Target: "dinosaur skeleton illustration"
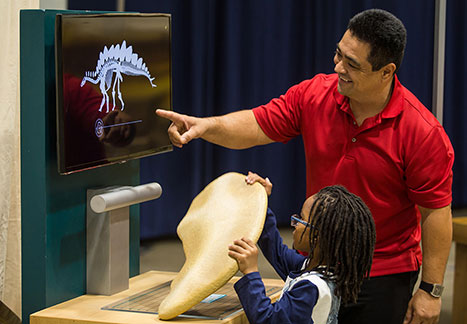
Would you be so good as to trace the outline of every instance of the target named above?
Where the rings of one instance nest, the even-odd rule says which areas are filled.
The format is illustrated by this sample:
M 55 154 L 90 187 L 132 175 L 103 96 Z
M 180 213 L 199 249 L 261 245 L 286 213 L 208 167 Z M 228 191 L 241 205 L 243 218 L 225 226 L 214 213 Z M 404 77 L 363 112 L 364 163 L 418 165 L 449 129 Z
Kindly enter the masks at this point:
M 121 103 L 121 110 L 124 110 L 124 103 L 120 89 L 120 83 L 124 81 L 122 74 L 134 76 L 144 76 L 150 81 L 152 88 L 157 86 L 153 83 L 154 77 L 151 77 L 150 73 L 142 58 L 139 58 L 137 53 L 133 53 L 132 46 L 126 46 L 126 42 L 124 39 L 122 44 L 112 45 L 109 49 L 105 45 L 103 51 L 100 52 L 95 71 L 86 71 L 81 83 L 82 88 L 86 82 L 90 82 L 94 84 L 99 84 L 100 90 L 103 96 L 99 110 L 100 112 L 106 103 L 107 113 L 109 112 L 109 97 L 108 92 L 112 86 L 112 112 L 115 108 L 115 96 L 116 92 Z M 115 73 L 115 78 L 112 83 L 113 76 Z

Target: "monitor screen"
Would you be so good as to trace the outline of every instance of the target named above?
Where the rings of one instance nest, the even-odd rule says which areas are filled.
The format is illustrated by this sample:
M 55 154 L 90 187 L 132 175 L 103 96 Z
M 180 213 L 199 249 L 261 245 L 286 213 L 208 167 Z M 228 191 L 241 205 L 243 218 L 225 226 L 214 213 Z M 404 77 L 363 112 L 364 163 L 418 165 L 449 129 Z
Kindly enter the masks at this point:
M 65 14 L 56 16 L 56 31 L 55 44 L 57 96 L 57 145 L 59 174 L 66 174 L 115 163 L 119 163 L 172 150 L 167 131 L 170 121 L 156 116 L 155 109 L 160 108 L 172 110 L 171 53 L 171 16 L 166 14 L 89 14 L 79 15 Z

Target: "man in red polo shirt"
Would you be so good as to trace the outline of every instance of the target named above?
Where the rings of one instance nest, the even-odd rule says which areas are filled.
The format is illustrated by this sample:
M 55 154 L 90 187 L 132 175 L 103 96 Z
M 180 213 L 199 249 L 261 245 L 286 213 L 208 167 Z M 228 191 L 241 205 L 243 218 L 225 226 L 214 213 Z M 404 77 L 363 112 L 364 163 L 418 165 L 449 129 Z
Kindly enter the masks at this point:
M 440 314 L 442 285 L 451 242 L 451 197 L 453 150 L 446 133 L 433 115 L 399 82 L 395 73 L 402 62 L 406 39 L 405 26 L 395 17 L 386 11 L 373 9 L 362 12 L 351 19 L 347 30 L 338 44 L 334 58 L 336 74 L 328 75 L 321 74 L 292 87 L 285 94 L 263 106 L 218 117 L 196 118 L 167 111 L 157 110 L 158 115 L 173 120 L 168 132 L 173 144 L 180 147 L 195 138 L 202 138 L 210 142 L 230 148 L 239 149 L 275 142 L 285 142 L 299 135 L 303 137 L 307 169 L 307 197 L 329 185 L 340 184 L 361 197 L 369 207 L 374 217 L 377 231 L 377 240 L 370 280 L 364 282 L 357 304 L 342 305 L 338 323 L 437 323 Z M 422 260 L 421 239 L 423 248 L 423 265 L 420 288 L 411 296 L 417 278 Z

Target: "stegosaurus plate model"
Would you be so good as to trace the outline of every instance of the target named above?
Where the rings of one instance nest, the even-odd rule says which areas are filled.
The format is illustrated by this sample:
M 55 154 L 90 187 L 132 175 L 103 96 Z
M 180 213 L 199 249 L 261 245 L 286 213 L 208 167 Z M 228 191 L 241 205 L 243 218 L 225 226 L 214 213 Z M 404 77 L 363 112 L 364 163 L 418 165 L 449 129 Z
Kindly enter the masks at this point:
M 146 65 L 137 53 L 133 53 L 133 49 L 131 45 L 127 47 L 125 39 L 122 44 L 112 45 L 108 49 L 106 45 L 100 53 L 95 71 L 86 71 L 81 83 L 82 88 L 86 82 L 90 82 L 94 84 L 99 84 L 100 90 L 103 96 L 99 110 L 100 112 L 106 103 L 107 113 L 109 112 L 109 97 L 108 92 L 112 86 L 112 97 L 113 102 L 112 112 L 115 108 L 115 96 L 116 92 L 121 103 L 121 110 L 124 110 L 124 103 L 120 89 L 120 83 L 123 82 L 123 74 L 133 76 L 145 76 L 149 81 L 152 87 L 157 87 L 153 82 L 155 78 L 151 76 L 149 71 Z M 112 81 L 115 73 L 115 79 Z
M 248 238 L 256 243 L 259 238 L 263 228 L 267 210 L 268 199 L 266 191 L 263 186 L 258 183 L 251 185 L 245 183 L 245 175 L 233 172 L 229 172 L 222 175 L 206 186 L 193 200 L 186 214 L 177 227 L 177 233 L 182 242 L 186 260 L 181 270 L 172 281 L 170 292 L 161 303 L 158 310 L 159 318 L 163 320 L 171 319 L 181 314 L 205 299 L 220 288 L 235 275 L 238 270 L 237 261 L 228 255 L 228 247 L 235 240 L 243 237 Z

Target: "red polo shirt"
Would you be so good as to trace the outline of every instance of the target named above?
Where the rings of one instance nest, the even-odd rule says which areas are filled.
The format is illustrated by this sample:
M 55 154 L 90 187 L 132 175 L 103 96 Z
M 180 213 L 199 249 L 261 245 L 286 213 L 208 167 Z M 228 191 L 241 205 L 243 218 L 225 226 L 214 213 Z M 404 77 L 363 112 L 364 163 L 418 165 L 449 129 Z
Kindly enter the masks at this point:
M 347 98 L 337 91 L 337 75 L 320 74 L 289 89 L 286 94 L 272 100 L 268 104 L 252 109 L 257 121 L 265 134 L 273 140 L 284 143 L 296 136 L 301 135 L 304 143 L 307 169 L 307 197 L 328 185 L 343 184 L 348 190 L 361 197 L 371 210 L 376 224 L 377 238 L 371 276 L 377 276 L 417 270 L 422 261 L 420 245 L 421 235 L 419 205 L 428 208 L 440 208 L 449 205 L 451 201 L 452 169 L 454 154 L 451 144 L 444 130 L 432 113 L 425 108 L 412 93 L 402 86 L 396 76 L 392 97 L 382 112 L 365 120 L 361 126 L 357 126 Z

